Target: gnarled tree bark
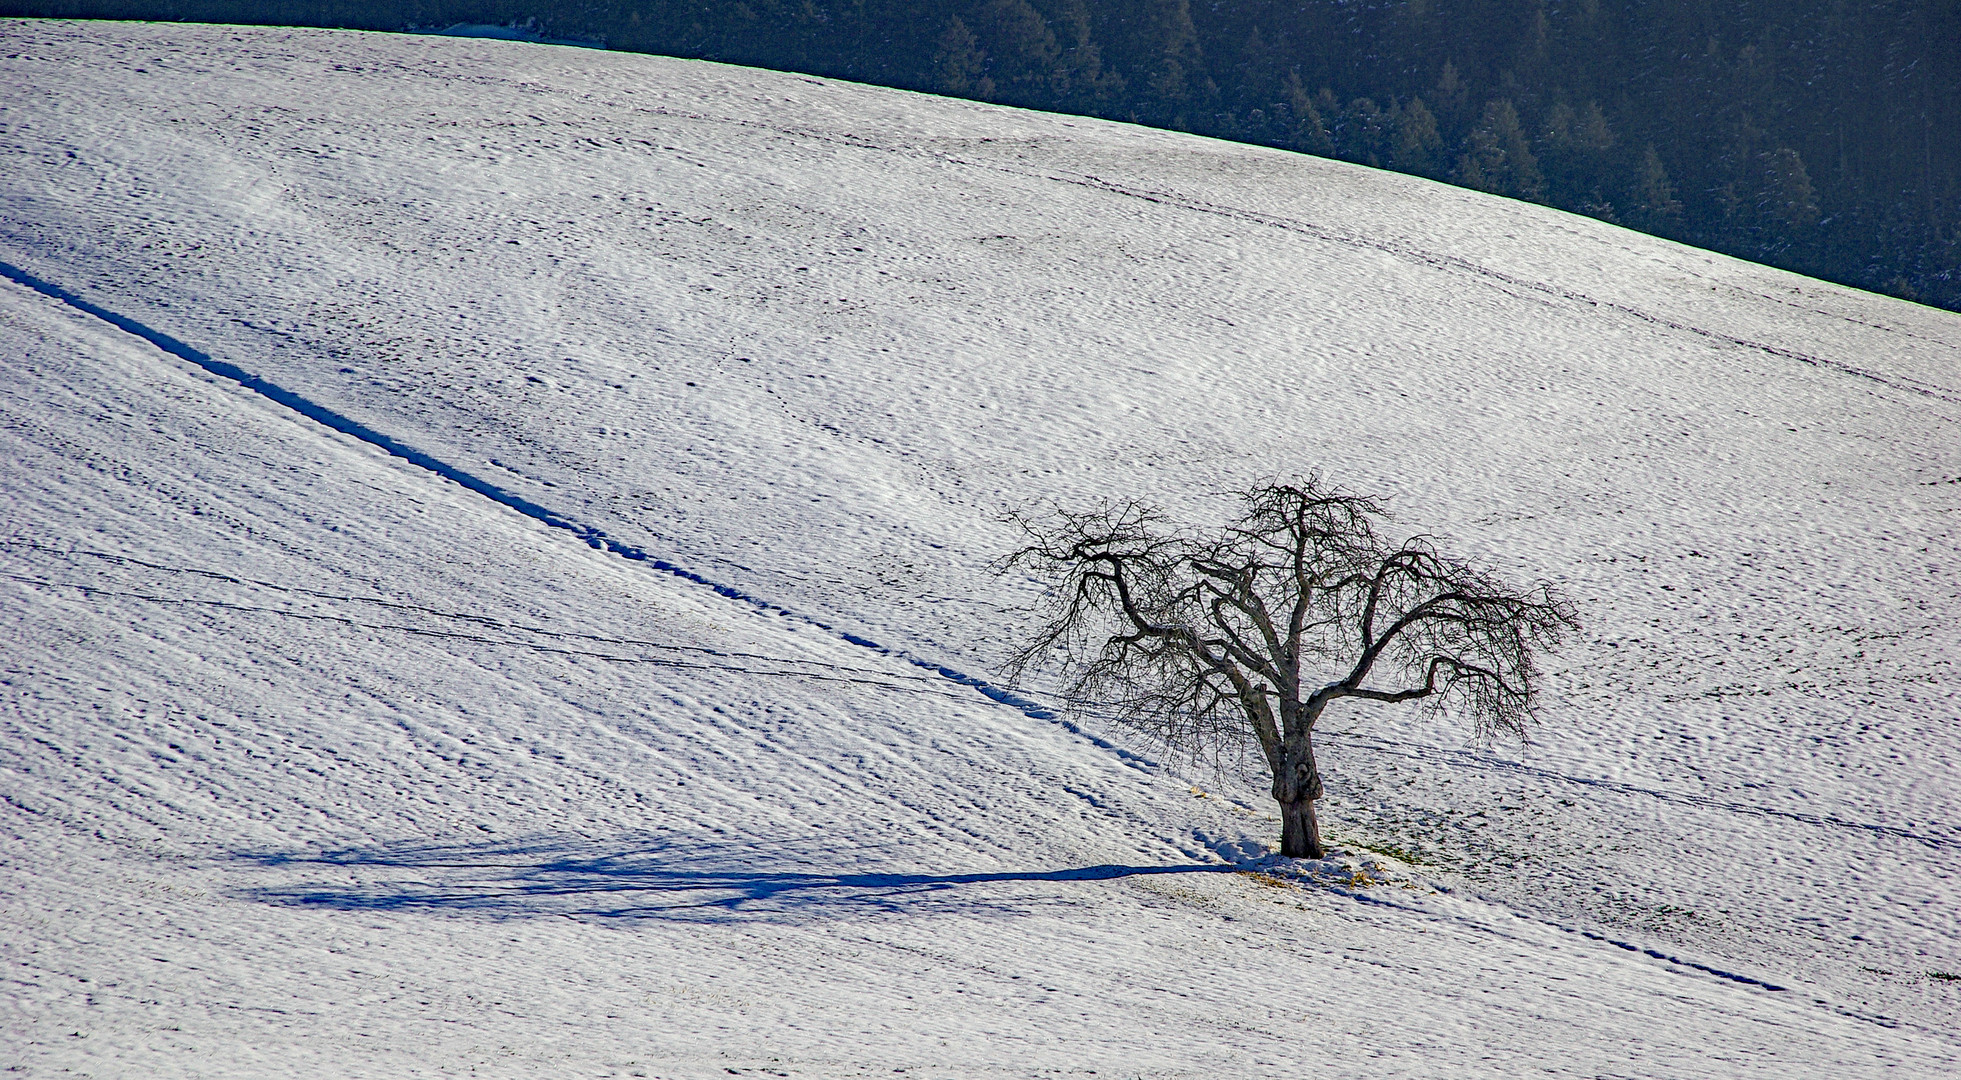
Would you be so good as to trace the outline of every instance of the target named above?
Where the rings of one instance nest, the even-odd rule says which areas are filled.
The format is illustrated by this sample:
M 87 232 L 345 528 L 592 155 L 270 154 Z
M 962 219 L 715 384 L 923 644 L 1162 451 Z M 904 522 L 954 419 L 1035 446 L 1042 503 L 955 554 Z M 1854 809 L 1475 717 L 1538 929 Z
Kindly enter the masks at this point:
M 1326 849 L 1321 839 L 1314 805 L 1323 795 L 1323 786 L 1314 758 L 1310 736 L 1304 735 L 1300 739 L 1288 741 L 1282 752 L 1283 765 L 1274 778 L 1272 794 L 1280 806 L 1282 825 L 1281 854 L 1288 857 L 1317 859 L 1325 857 Z

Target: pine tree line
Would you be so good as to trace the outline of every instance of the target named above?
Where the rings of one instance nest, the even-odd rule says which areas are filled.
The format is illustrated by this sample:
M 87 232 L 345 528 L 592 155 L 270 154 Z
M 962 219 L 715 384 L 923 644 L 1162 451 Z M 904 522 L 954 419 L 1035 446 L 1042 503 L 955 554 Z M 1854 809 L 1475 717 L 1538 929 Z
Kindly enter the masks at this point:
M 610 47 L 792 70 L 1015 105 L 1124 120 L 1335 157 L 1557 206 L 1728 253 L 1961 311 L 1961 0 L 1740 0 L 1718 5 L 1677 0 L 1228 0 L 1196 7 L 1184 0 L 588 0 L 584 5 L 516 0 L 403 0 L 396 6 L 339 0 L 40 0 L 0 0 L 0 11 L 396 28 L 454 21 L 532 21 L 555 36 L 602 38 Z

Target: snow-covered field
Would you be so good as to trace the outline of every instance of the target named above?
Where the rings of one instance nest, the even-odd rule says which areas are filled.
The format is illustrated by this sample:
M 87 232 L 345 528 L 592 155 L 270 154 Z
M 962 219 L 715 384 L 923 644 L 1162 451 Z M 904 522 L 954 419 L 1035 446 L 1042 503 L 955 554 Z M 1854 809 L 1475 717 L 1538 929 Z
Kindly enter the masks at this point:
M 509 42 L 262 29 L 0 21 L 0 866 L 0 1066 L 30 1076 L 1306 1076 L 1952 1076 L 1961 1066 L 1961 568 L 1961 317 L 1748 265 L 1552 211 L 1336 163 L 1164 133 L 767 72 Z M 1203 520 L 1224 488 L 1317 469 L 1519 578 L 1551 577 L 1580 602 L 1588 631 L 1552 664 L 1550 705 L 1529 744 L 1485 746 L 1410 713 L 1354 708 L 1323 738 L 1331 835 L 1349 854 L 1322 865 L 1254 863 L 1277 831 L 1257 784 L 1170 763 L 1093 717 L 1074 722 L 976 690 L 1015 639 L 1038 583 L 992 575 L 1011 508 L 1136 494 Z

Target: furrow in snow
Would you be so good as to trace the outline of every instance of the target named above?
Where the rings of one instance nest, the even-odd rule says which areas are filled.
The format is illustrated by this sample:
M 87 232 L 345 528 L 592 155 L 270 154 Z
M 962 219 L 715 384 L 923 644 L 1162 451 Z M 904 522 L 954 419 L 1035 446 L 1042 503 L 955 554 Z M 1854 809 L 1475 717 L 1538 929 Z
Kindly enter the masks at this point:
M 142 323 L 92 303 L 8 263 L 0 262 L 0 275 L 145 340 L 162 351 L 236 383 L 308 419 L 376 447 L 546 525 L 570 532 L 590 546 L 710 588 L 720 595 L 833 632 L 851 644 L 900 659 L 974 689 L 991 702 L 1018 710 L 1033 719 L 1057 721 L 1057 714 L 1041 704 L 940 663 L 913 656 L 901 649 L 891 648 L 706 577 L 607 536 L 603 530 L 573 520 L 224 361 Z M 1117 750 L 1111 743 L 1097 739 L 1103 748 Z M 1083 733 L 1064 722 L 1073 733 Z M 1144 761 L 1126 754 L 1127 760 Z
M 1961 391 L 1917 380 L 1893 376 L 1848 363 L 1667 318 L 1622 302 L 1601 300 L 1572 289 L 1507 273 L 1462 257 L 1419 249 L 1396 242 L 1342 234 L 1307 222 L 1266 213 L 1214 204 L 1176 193 L 1135 187 L 1090 176 L 1049 175 L 1048 179 L 1287 231 L 1346 246 L 1376 250 L 1433 266 L 1452 269 L 1514 287 L 1614 311 L 1657 326 L 1847 374 L 1904 392 L 1953 404 L 1961 404 Z M 1941 417 L 1952 423 L 1961 422 L 1952 416 Z

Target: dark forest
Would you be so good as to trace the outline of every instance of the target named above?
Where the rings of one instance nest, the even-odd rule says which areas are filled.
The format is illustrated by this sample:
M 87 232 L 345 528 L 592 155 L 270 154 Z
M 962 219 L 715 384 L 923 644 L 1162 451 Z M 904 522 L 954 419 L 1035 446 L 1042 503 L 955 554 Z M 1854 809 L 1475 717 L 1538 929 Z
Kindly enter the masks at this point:
M 1681 0 L 1229 0 L 1208 4 L 1176 0 L 592 0 L 586 3 L 424 0 L 377 4 L 310 0 L 0 0 L 0 13 L 406 29 L 469 22 L 524 25 L 544 36 L 593 40 L 613 48 L 774 68 L 1164 127 L 1358 162 L 1556 206 L 1721 252 L 1961 311 L 1961 0 L 1749 0 L 1717 5 Z

